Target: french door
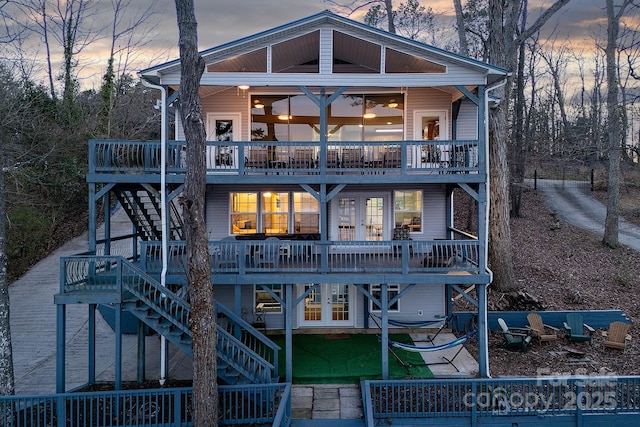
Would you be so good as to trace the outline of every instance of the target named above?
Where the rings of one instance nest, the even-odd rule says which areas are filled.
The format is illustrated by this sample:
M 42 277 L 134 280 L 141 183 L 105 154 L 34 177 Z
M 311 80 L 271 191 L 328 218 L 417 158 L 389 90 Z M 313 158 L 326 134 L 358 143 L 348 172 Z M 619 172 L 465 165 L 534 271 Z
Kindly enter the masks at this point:
M 321 284 L 317 285 L 299 285 L 299 294 L 309 291 L 303 302 L 299 304 L 299 322 L 300 326 L 311 327 L 341 327 L 354 325 L 353 304 L 350 303 L 352 299 L 352 292 L 351 287 L 345 284 Z
M 386 224 L 386 209 L 388 196 L 377 194 L 355 194 L 351 195 L 340 195 L 335 198 L 336 204 L 333 230 L 335 234 L 335 239 L 342 241 L 382 241 L 387 237 Z

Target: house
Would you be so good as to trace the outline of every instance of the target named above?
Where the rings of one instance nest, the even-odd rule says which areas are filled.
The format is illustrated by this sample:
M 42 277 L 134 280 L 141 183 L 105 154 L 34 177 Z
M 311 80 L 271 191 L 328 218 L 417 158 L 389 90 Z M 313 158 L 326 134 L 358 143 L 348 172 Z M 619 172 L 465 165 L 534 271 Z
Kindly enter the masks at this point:
M 235 356 L 221 354 L 223 369 L 256 352 L 244 351 L 257 341 L 270 355 L 256 362 L 246 381 L 267 382 L 278 376 L 291 380 L 292 356 L 286 348 L 287 372 L 274 373 L 273 353 L 278 351 L 261 331 L 283 331 L 289 344 L 295 331 L 317 328 L 368 329 L 381 327 L 382 346 L 388 343 L 389 322 L 432 322 L 452 313 L 452 294 L 476 286 L 479 374 L 488 377 L 486 310 L 486 289 L 493 277 L 487 266 L 488 176 L 487 118 L 490 91 L 502 83 L 506 70 L 389 33 L 326 11 L 201 52 L 206 65 L 200 91 L 207 132 L 207 179 L 206 214 L 212 277 L 217 301 L 219 340 L 235 348 Z M 121 332 L 121 315 L 130 313 L 186 352 L 190 351 L 183 234 L 179 200 L 185 176 L 184 137 L 177 112 L 175 134 L 166 132 L 168 106 L 178 97 L 180 78 L 180 61 L 173 61 L 140 71 L 141 78 L 162 95 L 163 141 L 93 140 L 89 142 L 90 254 L 64 258 L 58 317 L 58 366 L 64 366 L 65 304 L 110 304 L 116 308 L 116 332 Z M 135 231 L 129 236 L 96 236 L 99 206 L 110 206 L 117 200 L 131 219 Z M 466 191 L 475 201 L 478 227 L 474 235 L 454 228 L 453 190 Z M 382 354 L 383 378 L 388 371 L 387 351 Z M 232 383 L 230 371 L 219 371 L 219 377 Z M 58 371 L 59 384 L 64 384 L 64 368 Z

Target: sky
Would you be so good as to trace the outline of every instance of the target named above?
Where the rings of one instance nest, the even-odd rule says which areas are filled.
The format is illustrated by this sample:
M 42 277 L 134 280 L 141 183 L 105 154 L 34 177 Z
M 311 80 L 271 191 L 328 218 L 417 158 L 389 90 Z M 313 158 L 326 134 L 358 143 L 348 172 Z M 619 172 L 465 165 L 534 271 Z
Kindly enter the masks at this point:
M 331 8 L 330 4 L 317 0 L 194 0 L 198 25 L 199 48 L 202 50 L 257 33 Z M 155 0 L 151 3 L 141 0 L 132 0 L 132 10 L 126 16 L 135 16 L 136 12 L 135 8 L 146 8 L 150 3 L 155 14 L 150 20 L 158 24 L 145 39 L 146 43 L 143 51 L 136 56 L 136 60 L 129 71 L 135 74 L 136 71 L 178 58 L 178 32 L 174 0 Z M 547 35 L 555 31 L 559 40 L 569 40 L 574 49 L 590 51 L 594 48 L 593 33 L 602 32 L 605 22 L 604 0 L 571 0 L 544 28 L 543 35 Z M 79 56 L 79 65 L 81 84 L 84 88 L 98 85 L 105 66 L 110 39 L 106 38 L 94 43 Z M 451 0 L 420 0 L 422 5 L 432 7 L 435 12 L 447 15 L 450 23 L 453 16 L 453 4 Z M 109 21 L 112 16 L 110 0 L 96 0 L 102 12 L 94 17 L 93 25 L 97 26 Z M 541 8 L 551 4 L 553 0 L 529 0 L 530 22 L 538 15 Z M 40 65 L 45 63 L 42 59 L 44 51 L 41 41 L 33 49 L 32 56 L 38 56 Z

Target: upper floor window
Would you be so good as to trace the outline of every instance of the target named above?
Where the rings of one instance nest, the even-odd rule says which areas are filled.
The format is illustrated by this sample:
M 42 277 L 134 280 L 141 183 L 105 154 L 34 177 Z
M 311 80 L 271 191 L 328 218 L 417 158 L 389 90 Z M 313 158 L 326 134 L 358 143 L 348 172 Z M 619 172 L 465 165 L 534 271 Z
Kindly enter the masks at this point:
M 305 192 L 258 192 L 230 193 L 230 222 L 231 234 L 259 233 L 272 234 L 316 234 L 320 232 L 319 220 L 320 214 L 319 202 L 311 195 Z
M 257 227 L 257 220 L 258 206 L 257 202 L 258 193 L 232 193 L 230 197 L 230 214 L 231 234 L 256 233 Z
M 423 222 L 422 208 L 423 204 L 423 195 L 421 190 L 396 190 L 394 193 L 394 214 L 395 228 L 404 228 L 409 229 L 410 232 L 422 232 Z

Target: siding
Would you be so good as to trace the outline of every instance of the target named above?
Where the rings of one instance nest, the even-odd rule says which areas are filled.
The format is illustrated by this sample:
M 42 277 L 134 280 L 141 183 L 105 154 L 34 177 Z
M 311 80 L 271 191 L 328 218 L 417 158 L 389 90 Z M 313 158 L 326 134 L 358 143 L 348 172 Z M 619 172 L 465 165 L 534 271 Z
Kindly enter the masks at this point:
M 450 93 L 432 88 L 411 88 L 406 95 L 405 102 L 407 106 L 406 111 L 405 124 L 407 131 L 406 137 L 409 141 L 414 139 L 414 112 L 417 110 L 442 110 L 447 111 L 448 122 L 447 125 L 451 127 L 451 107 L 452 97 Z M 450 128 L 446 132 L 447 135 L 451 135 Z M 443 132 L 441 127 L 441 133 Z
M 457 123 L 457 140 L 474 140 L 478 139 L 478 109 L 476 105 L 469 101 L 463 101 L 460 106 L 460 108 Z

